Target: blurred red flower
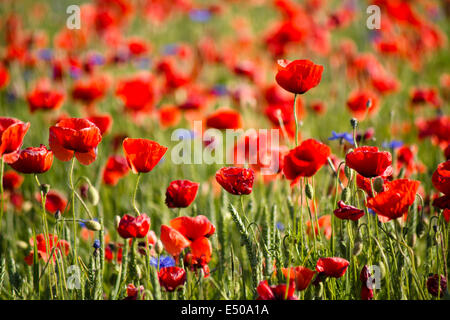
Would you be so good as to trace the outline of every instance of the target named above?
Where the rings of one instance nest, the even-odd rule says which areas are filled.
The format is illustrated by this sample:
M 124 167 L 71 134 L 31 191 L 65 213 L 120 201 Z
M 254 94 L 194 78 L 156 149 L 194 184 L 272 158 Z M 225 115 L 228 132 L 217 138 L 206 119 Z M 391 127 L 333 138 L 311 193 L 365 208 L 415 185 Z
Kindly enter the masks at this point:
M 124 79 L 119 81 L 116 90 L 116 94 L 123 102 L 126 109 L 132 111 L 151 111 L 155 97 L 152 78 L 148 73 L 142 73 L 128 79 Z
M 189 206 L 194 200 L 197 194 L 199 184 L 192 182 L 188 180 L 176 180 L 171 182 L 166 191 L 166 197 L 165 201 L 166 205 L 170 208 L 184 208 Z
M 3 189 L 11 191 L 20 187 L 24 179 L 24 177 L 20 175 L 16 172 L 11 170 L 4 172 L 3 179 Z
M 65 240 L 58 240 L 58 236 L 52 234 L 48 234 L 48 246 L 49 251 L 47 251 L 47 242 L 46 238 L 44 234 L 37 234 L 36 237 L 36 245 L 38 252 L 38 259 L 43 259 L 46 263 L 50 258 L 49 256 L 55 246 L 57 250 L 55 250 L 52 256 L 53 258 L 51 262 L 53 263 L 56 261 L 56 257 L 58 253 L 67 256 L 69 252 L 70 248 L 70 244 Z M 29 254 L 29 255 L 25 257 L 25 262 L 29 265 L 33 265 L 34 253 L 33 249 Z M 32 237 L 29 242 L 34 249 L 34 243 L 35 241 Z
M 347 106 L 354 117 L 360 120 L 365 118 L 366 114 L 371 115 L 377 111 L 379 106 L 379 103 L 377 95 L 371 91 L 367 90 L 356 90 L 351 93 L 347 102 Z
M 20 151 L 18 160 L 10 164 L 12 168 L 19 172 L 27 174 L 34 174 L 43 173 L 47 171 L 51 168 L 53 161 L 53 152 L 47 149 L 45 145 L 41 144 L 40 147 L 30 147 Z
M 217 171 L 215 176 L 216 180 L 225 190 L 234 195 L 246 195 L 251 193 L 255 176 L 254 170 L 245 168 L 231 167 L 223 167 Z
M 100 115 L 93 115 L 86 118 L 88 120 L 95 124 L 100 130 L 102 136 L 108 132 L 112 126 L 113 120 L 112 116 L 109 114 L 104 114 Z
M 145 139 L 137 139 L 127 138 L 123 140 L 123 148 L 126 158 L 129 167 L 132 169 L 133 173 L 143 173 L 150 172 L 159 162 L 164 155 L 168 148 L 164 146 L 160 145 L 156 142 L 151 140 Z
M 239 112 L 231 109 L 223 108 L 216 111 L 212 114 L 206 118 L 206 123 L 207 127 L 211 128 L 220 129 L 238 129 L 242 127 L 242 120 L 241 116 Z
M 65 210 L 67 206 L 67 200 L 65 196 L 58 192 L 54 190 L 51 190 L 46 194 L 45 210 L 54 215 L 58 210 L 62 214 Z M 40 193 L 36 193 L 35 198 L 40 204 L 41 200 L 41 195 Z
M 64 99 L 64 93 L 60 91 L 56 90 L 52 90 L 50 86 L 50 82 L 46 79 L 45 79 L 38 82 L 36 86 L 27 96 L 27 100 L 31 114 L 37 110 L 55 110 L 61 107 Z
M 284 60 L 278 60 L 278 72 L 276 75 L 276 82 L 284 89 L 295 94 L 302 94 L 315 87 L 320 83 L 324 66 L 314 64 L 314 63 L 308 60 L 295 60 L 291 62 Z
M 101 133 L 99 128 L 89 120 L 80 118 L 69 118 L 60 120 L 56 125 L 50 127 L 49 132 L 49 144 L 56 158 L 62 161 L 70 161 L 74 155 L 81 164 L 88 165 L 95 161 L 97 154 L 97 147 L 102 139 Z
M 432 176 L 432 182 L 435 188 L 446 195 L 450 196 L 450 160 L 447 161 L 440 164 L 439 164 Z
M 368 178 L 380 176 L 389 176 L 392 172 L 392 157 L 390 153 L 386 151 L 378 151 L 378 147 L 362 146 L 364 147 L 359 147 L 350 152 L 346 156 L 346 165 L 357 172 L 364 177 Z
M 129 169 L 126 158 L 116 155 L 109 157 L 103 172 L 103 182 L 108 185 L 114 186 L 118 183 L 119 179 L 127 175 Z

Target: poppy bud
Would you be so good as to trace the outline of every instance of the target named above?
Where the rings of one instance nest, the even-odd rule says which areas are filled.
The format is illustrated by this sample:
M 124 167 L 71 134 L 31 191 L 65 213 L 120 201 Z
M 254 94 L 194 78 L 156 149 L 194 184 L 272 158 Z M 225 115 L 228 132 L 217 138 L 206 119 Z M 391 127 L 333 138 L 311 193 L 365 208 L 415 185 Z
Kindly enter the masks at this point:
M 358 120 L 356 118 L 352 118 L 350 121 L 350 123 L 353 129 L 356 129 L 358 125 Z
M 351 192 L 349 188 L 344 188 L 342 192 L 341 199 L 344 203 L 348 203 L 350 200 Z
M 116 229 L 117 229 L 120 223 L 121 218 L 119 217 L 121 216 L 116 215 L 115 218 L 115 223 Z
M 45 195 L 43 196 L 47 195 L 47 194 L 50 190 L 50 185 L 48 184 L 41 184 L 40 187 L 41 192 Z
M 98 204 L 99 200 L 99 194 L 96 188 L 91 185 L 88 189 L 88 199 L 91 204 L 95 206 Z
M 84 226 L 85 224 L 86 228 L 92 231 L 100 231 L 101 229 L 101 224 L 94 220 L 88 220 L 84 221 Z
M 314 191 L 312 187 L 308 182 L 305 187 L 305 193 L 308 198 L 308 199 L 312 199 L 314 195 Z
M 164 247 L 161 241 L 159 240 L 157 240 L 156 244 L 155 242 L 155 247 L 154 247 L 157 254 L 159 255 L 163 252 L 164 248 Z
M 384 181 L 382 177 L 377 177 L 373 180 L 373 184 L 374 190 L 378 193 L 383 192 L 383 187 Z
M 61 215 L 61 211 L 59 210 L 57 210 L 54 215 L 54 216 L 56 220 L 60 219 Z
M 345 175 L 349 181 L 352 179 L 353 175 L 353 171 L 347 166 L 346 167 L 345 165 L 344 170 Z
M 16 243 L 17 247 L 21 248 L 22 249 L 26 249 L 28 248 L 28 244 L 26 242 L 19 240 Z
M 362 251 L 363 247 L 363 243 L 362 239 L 361 239 L 358 237 L 354 245 L 353 251 L 353 255 L 356 256 L 358 256 Z

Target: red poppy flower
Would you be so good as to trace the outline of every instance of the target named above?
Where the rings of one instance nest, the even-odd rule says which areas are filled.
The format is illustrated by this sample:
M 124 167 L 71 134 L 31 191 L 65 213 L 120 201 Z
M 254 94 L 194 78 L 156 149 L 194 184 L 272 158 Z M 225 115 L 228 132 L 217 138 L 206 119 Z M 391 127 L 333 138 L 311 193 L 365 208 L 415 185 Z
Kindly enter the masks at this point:
M 380 176 L 389 176 L 392 172 L 392 157 L 390 153 L 386 151 L 378 151 L 377 147 L 362 146 L 364 147 L 359 147 L 350 152 L 346 156 L 346 165 L 356 171 L 361 175 L 367 178 L 375 177 Z
M 119 81 L 118 85 L 116 89 L 116 95 L 123 101 L 125 108 L 134 111 L 150 111 L 153 105 L 155 94 L 152 84 L 152 79 L 149 74 L 145 73 L 146 74 L 140 74 L 132 78 Z
M 127 161 L 124 157 L 115 155 L 117 156 L 111 156 L 109 157 L 103 172 L 103 182 L 108 185 L 114 186 L 118 183 L 119 179 L 127 175 L 129 171 L 129 167 L 128 166 Z
M 113 118 L 109 114 L 106 114 L 102 115 L 96 115 L 87 117 L 86 119 L 90 121 L 96 125 L 100 130 L 102 136 L 110 130 L 113 122 Z
M 287 288 L 286 284 L 274 285 L 270 286 L 266 280 L 260 282 L 257 288 L 258 297 L 257 300 L 297 300 L 297 298 L 294 294 L 295 290 L 295 282 L 292 280 L 290 281 L 289 288 Z
M 97 126 L 87 119 L 73 118 L 61 119 L 55 126 L 51 126 L 49 130 L 49 145 L 57 159 L 64 161 L 70 161 L 74 155 L 81 164 L 88 165 L 95 161 L 97 154 L 97 147 L 102 139 L 100 130 Z
M 164 146 L 160 145 L 156 142 L 151 140 L 145 139 L 135 139 L 127 138 L 123 140 L 123 149 L 129 166 L 134 173 L 145 173 L 151 171 L 159 162 L 164 155 L 168 148 Z
M 10 170 L 4 173 L 3 178 L 3 187 L 5 190 L 9 190 L 11 191 L 20 187 L 24 179 L 23 176 L 19 175 L 17 172 Z
M 366 114 L 371 115 L 377 111 L 379 106 L 378 98 L 376 94 L 370 91 L 366 90 L 358 90 L 351 93 L 349 98 L 347 102 L 347 106 L 351 112 L 353 116 L 360 120 L 364 119 Z
M 183 268 L 172 266 L 174 267 L 169 267 L 161 268 L 158 274 L 159 282 L 161 286 L 165 288 L 169 292 L 174 292 L 178 287 L 183 286 L 186 281 L 186 273 Z
M 177 107 L 173 106 L 166 106 L 159 109 L 159 114 L 160 124 L 164 127 L 171 127 L 176 126 L 179 122 L 181 118 L 181 113 L 179 109 Z
M 331 257 L 327 258 L 320 258 L 317 262 L 316 267 L 316 271 L 325 276 L 330 277 L 338 278 L 342 277 L 345 273 L 349 265 L 349 261 L 343 258 L 337 257 Z
M 363 285 L 361 288 L 360 297 L 361 295 L 361 300 L 372 300 L 374 296 L 373 290 Z
M 57 253 L 67 256 L 69 252 L 70 248 L 70 244 L 65 240 L 58 240 L 58 236 L 52 234 L 48 234 L 48 246 L 49 251 L 47 251 L 47 243 L 46 238 L 43 233 L 36 235 L 36 245 L 38 252 L 38 258 L 43 259 L 46 263 L 48 260 L 50 254 L 55 246 L 57 250 L 54 251 L 52 262 L 53 264 L 56 260 Z M 33 263 L 34 251 L 31 251 L 27 257 L 25 257 L 25 260 L 28 265 L 32 265 Z M 34 249 L 34 240 L 32 237 L 30 240 L 30 244 Z
M 1 63 L 0 65 L 0 90 L 7 86 L 9 82 L 9 73 L 7 68 L 5 68 Z
M 148 52 L 148 47 L 144 40 L 134 37 L 128 40 L 127 44 L 129 52 L 134 56 L 139 56 L 144 54 Z
M 27 95 L 27 99 L 31 114 L 32 113 L 37 110 L 55 110 L 61 107 L 64 99 L 64 93 L 57 90 L 53 90 L 50 88 L 50 84 L 48 80 L 43 80 L 37 84 L 35 88 Z
M 246 195 L 251 193 L 253 185 L 255 175 L 253 170 L 244 168 L 232 167 L 224 167 L 217 171 L 215 176 L 216 180 L 225 190 L 234 195 Z
M 1 140 L 0 149 L 0 157 L 2 157 L 6 163 L 12 163 L 18 159 L 18 151 L 22 145 L 23 139 L 28 130 L 30 126 L 30 123 L 25 123 L 19 120 L 14 118 L 10 118 L 0 117 L 0 136 Z
M 124 239 L 131 238 L 144 238 L 147 234 L 149 230 L 150 226 L 150 219 L 145 213 L 135 217 L 126 214 L 122 217 L 119 223 L 118 230 L 119 235 Z
M 126 300 L 137 300 L 138 296 L 139 293 L 142 299 L 143 298 L 144 298 L 145 293 L 144 292 L 144 286 L 140 285 L 139 289 L 134 286 L 136 285 L 130 284 L 129 283 L 126 289 L 127 297 L 123 299 Z
M 296 121 L 295 120 L 293 109 L 293 99 L 286 102 L 275 104 L 270 105 L 265 109 L 265 113 L 274 126 L 278 126 L 280 123 L 280 119 L 283 124 L 288 124 Z M 299 119 L 304 118 L 305 112 L 302 100 L 300 97 L 297 97 L 296 102 L 297 118 Z
M 450 196 L 450 160 L 447 161 L 440 164 L 439 164 L 432 176 L 432 182 L 435 188 L 446 195 Z
M 170 223 L 171 227 L 175 229 L 185 236 L 188 239 L 192 241 L 202 237 L 208 237 L 215 233 L 215 227 L 208 219 L 208 218 L 202 215 L 199 215 L 195 217 L 182 216 L 171 220 Z
M 87 105 L 91 105 L 95 102 L 102 98 L 105 94 L 108 86 L 108 82 L 106 78 L 101 76 L 93 76 L 89 78 L 77 80 L 74 84 L 73 88 L 71 93 L 74 100 L 78 100 Z
M 355 207 L 348 205 L 346 205 L 342 200 L 338 202 L 338 207 L 334 212 L 335 216 L 341 219 L 356 221 L 360 219 L 365 213 L 364 211 Z
M 411 104 L 414 105 L 418 105 L 428 103 L 437 108 L 439 108 L 442 104 L 441 98 L 439 96 L 437 89 L 433 88 L 415 88 L 411 93 Z
M 192 257 L 198 261 L 200 261 L 202 266 L 209 263 L 211 259 L 212 251 L 212 247 L 210 241 L 205 237 L 201 237 L 196 239 L 196 240 L 191 242 L 190 246 Z
M 163 244 L 166 251 L 170 254 L 174 256 L 178 256 L 181 252 L 184 249 L 190 245 L 190 241 L 181 233 L 175 229 L 162 224 L 161 229 L 160 239 Z
M 289 274 L 289 279 L 295 281 L 295 289 L 299 291 L 303 291 L 303 290 L 307 289 L 313 277 L 316 272 L 305 267 L 301 266 L 297 266 L 297 267 L 286 268 L 282 268 L 283 275 L 287 278 Z
M 41 144 L 40 147 L 30 147 L 20 151 L 18 160 L 9 165 L 17 171 L 22 173 L 29 174 L 33 173 L 34 174 L 43 173 L 47 171 L 51 168 L 53 161 L 53 152 L 47 149 L 46 146 Z
M 447 280 L 444 275 L 441 275 L 435 274 L 428 277 L 426 284 L 428 292 L 433 296 L 436 297 L 438 296 L 443 297 L 447 289 Z
M 54 214 L 59 210 L 61 214 L 65 211 L 67 204 L 67 200 L 65 196 L 58 192 L 54 190 L 50 190 L 47 194 L 46 197 L 45 208 L 49 213 Z M 36 200 L 40 203 L 41 201 L 41 197 L 40 193 L 36 193 L 36 197 L 35 195 Z
M 284 89 L 295 94 L 302 94 L 315 87 L 320 83 L 324 66 L 314 64 L 314 63 L 308 60 L 295 60 L 291 62 L 284 60 L 278 60 L 278 71 L 276 75 L 276 82 Z
M 330 156 L 331 152 L 330 148 L 326 145 L 314 139 L 309 139 L 304 141 L 297 147 L 289 151 L 289 152 L 284 158 L 283 171 L 286 178 L 292 181 L 291 185 L 295 184 L 301 177 L 311 177 L 327 162 L 327 158 Z
M 194 200 L 196 196 L 198 190 L 199 184 L 192 182 L 188 180 L 176 180 L 172 181 L 166 191 L 166 197 L 165 202 L 169 208 L 184 208 L 189 206 Z
M 450 160 L 450 144 L 445 148 L 444 153 L 444 155 L 446 160 Z
M 439 116 L 433 119 L 425 120 L 418 120 L 416 124 L 418 128 L 419 132 L 419 139 L 422 139 L 426 137 L 430 137 L 438 143 L 446 145 L 450 143 L 450 116 Z
M 206 123 L 207 127 L 211 128 L 220 129 L 238 129 L 242 127 L 242 119 L 240 113 L 234 110 L 230 109 L 223 108 L 216 111 L 210 115 L 206 119 Z
M 367 203 L 367 207 L 373 210 L 383 217 L 387 218 L 387 221 L 401 217 L 408 212 L 408 208 L 414 203 L 416 193 L 420 184 L 419 181 L 404 179 L 399 179 L 384 184 L 385 188 L 383 192 L 377 194 L 375 197 L 368 199 Z

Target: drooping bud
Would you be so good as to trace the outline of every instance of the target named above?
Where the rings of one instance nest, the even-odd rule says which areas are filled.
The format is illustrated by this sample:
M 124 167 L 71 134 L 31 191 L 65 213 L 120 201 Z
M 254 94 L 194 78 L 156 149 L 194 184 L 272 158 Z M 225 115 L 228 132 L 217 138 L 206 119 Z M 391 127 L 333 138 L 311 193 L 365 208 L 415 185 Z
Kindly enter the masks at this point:
M 88 199 L 91 204 L 95 206 L 98 204 L 99 200 L 99 194 L 97 190 L 94 186 L 90 185 L 88 191 Z
M 349 181 L 352 180 L 353 175 L 353 171 L 350 167 L 346 166 L 345 165 L 344 170 L 345 175 Z
M 363 240 L 358 236 L 355 241 L 354 245 L 353 252 L 352 252 L 354 256 L 358 256 L 362 251 L 363 247 Z
M 314 195 L 314 191 L 312 187 L 308 182 L 305 187 L 305 193 L 309 200 L 313 199 Z

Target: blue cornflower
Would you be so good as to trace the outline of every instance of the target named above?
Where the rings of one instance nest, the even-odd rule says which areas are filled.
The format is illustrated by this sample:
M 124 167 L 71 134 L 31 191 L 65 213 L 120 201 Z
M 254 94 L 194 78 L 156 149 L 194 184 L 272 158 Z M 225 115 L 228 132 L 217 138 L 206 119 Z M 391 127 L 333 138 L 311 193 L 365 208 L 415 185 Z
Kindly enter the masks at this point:
M 216 95 L 221 96 L 226 95 L 228 92 L 228 90 L 226 86 L 225 85 L 217 84 L 219 85 L 215 85 L 212 89 L 212 93 Z
M 51 49 L 45 48 L 47 49 L 41 49 L 38 53 L 39 58 L 42 60 L 47 61 L 51 61 L 52 57 L 53 57 L 53 53 Z
M 189 14 L 191 20 L 197 22 L 207 22 L 211 17 L 211 13 L 209 10 L 201 9 L 193 9 L 195 10 L 191 10 Z
M 327 139 L 330 140 L 345 140 L 348 142 L 349 142 L 352 146 L 354 142 L 353 140 L 353 136 L 352 134 L 347 132 L 341 133 L 337 133 L 334 131 L 332 131 L 332 136 Z
M 401 141 L 397 140 L 393 140 L 390 142 L 385 142 L 382 144 L 383 148 L 396 149 L 402 147 L 404 143 Z
M 175 266 L 175 260 L 170 256 L 160 256 L 159 261 L 159 266 L 160 268 L 169 267 Z M 154 266 L 156 269 L 158 266 L 158 259 L 154 257 L 151 257 L 150 260 L 150 265 Z
M 283 230 L 284 232 L 285 227 L 283 223 L 279 222 L 276 224 L 277 229 L 282 232 Z
M 95 249 L 99 249 L 100 247 L 100 240 L 96 239 L 95 241 L 94 239 L 93 248 Z

